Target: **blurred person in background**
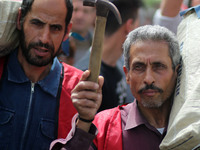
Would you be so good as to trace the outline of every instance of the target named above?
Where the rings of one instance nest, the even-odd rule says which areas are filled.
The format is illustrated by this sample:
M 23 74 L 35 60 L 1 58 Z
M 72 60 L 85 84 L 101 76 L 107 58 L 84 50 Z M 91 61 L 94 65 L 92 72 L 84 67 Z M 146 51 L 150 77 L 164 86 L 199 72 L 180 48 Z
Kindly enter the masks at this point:
M 167 28 L 176 34 L 177 32 L 177 28 L 182 19 L 182 18 L 179 14 L 180 11 L 186 9 L 193 7 L 200 4 L 200 0 L 162 0 L 160 6 L 160 7 L 156 12 L 153 19 L 153 24 L 155 24 L 163 26 Z
M 64 47 L 63 45 L 61 50 L 60 48 L 60 51 L 57 57 L 58 57 L 59 61 L 63 62 L 72 66 L 73 66 L 74 62 L 74 57 L 76 49 L 76 47 L 75 43 L 71 38 L 70 36 L 68 40 L 63 42 Z
M 123 52 L 122 45 L 125 40 L 128 33 L 139 26 L 139 8 L 143 6 L 143 2 L 140 0 L 110 0 L 118 9 L 121 15 L 122 19 L 122 24 L 120 25 L 112 12 L 109 12 L 106 25 L 104 41 L 103 43 L 102 62 L 101 66 L 100 73 L 104 78 L 105 81 L 102 89 L 103 97 L 102 103 L 99 109 L 99 111 L 115 107 L 122 104 L 131 102 L 135 99 L 131 93 L 129 86 L 126 82 L 126 78 L 122 68 L 123 68 L 123 58 L 122 54 Z M 85 56 L 78 61 L 74 66 L 84 71 L 88 69 L 90 53 L 90 51 L 88 51 Z
M 94 24 L 96 15 L 96 10 L 94 7 L 84 6 L 83 5 L 83 0 L 72 0 L 74 9 L 72 16 L 72 32 L 74 32 L 76 33 L 84 39 L 73 38 L 72 40 L 75 42 L 76 48 L 76 49 L 74 57 L 74 63 L 76 63 L 88 50 L 92 43 L 93 33 Z

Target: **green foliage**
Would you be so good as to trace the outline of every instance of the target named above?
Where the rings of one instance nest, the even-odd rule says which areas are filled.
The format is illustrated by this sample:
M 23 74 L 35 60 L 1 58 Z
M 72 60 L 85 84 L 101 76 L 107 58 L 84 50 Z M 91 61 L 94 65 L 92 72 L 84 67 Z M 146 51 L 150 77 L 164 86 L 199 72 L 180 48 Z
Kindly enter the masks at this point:
M 149 7 L 154 7 L 156 5 L 160 4 L 161 0 L 143 0 L 146 6 Z

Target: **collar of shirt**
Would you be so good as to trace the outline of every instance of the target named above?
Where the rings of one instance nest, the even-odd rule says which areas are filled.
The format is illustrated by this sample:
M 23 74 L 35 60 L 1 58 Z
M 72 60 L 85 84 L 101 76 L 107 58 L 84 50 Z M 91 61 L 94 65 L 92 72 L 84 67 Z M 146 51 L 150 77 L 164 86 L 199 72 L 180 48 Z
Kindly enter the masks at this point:
M 183 16 L 190 11 L 194 10 L 199 20 L 200 18 L 200 5 L 198 5 L 187 9 L 180 12 L 180 16 Z
M 134 100 L 134 102 L 124 107 L 124 111 L 128 113 L 126 113 L 127 115 L 127 119 L 126 124 L 124 130 L 128 130 L 136 127 L 143 124 L 148 124 L 147 120 L 143 117 L 139 110 L 137 106 L 136 100 Z
M 58 60 L 56 56 L 53 61 L 53 63 L 51 69 L 49 73 L 44 79 L 37 82 L 36 84 L 37 84 L 46 92 L 50 94 L 55 97 L 57 96 L 57 93 L 59 85 L 60 77 L 61 73 L 61 69 L 62 65 L 61 64 Z M 17 58 L 17 50 L 15 50 L 10 56 L 8 62 L 7 68 L 8 72 L 8 80 L 13 82 L 18 83 L 31 82 L 27 77 L 24 72 Z
M 123 106 L 122 116 L 123 114 L 122 120 L 124 120 L 126 118 L 124 129 L 125 130 L 129 130 L 137 127 L 141 125 L 144 125 L 151 130 L 157 133 L 160 133 L 155 127 L 151 126 L 143 115 L 142 115 L 137 106 L 137 100 L 134 100 L 133 102 L 129 104 L 124 107 Z M 165 135 L 167 130 L 167 127 L 165 127 L 164 130 L 163 135 Z

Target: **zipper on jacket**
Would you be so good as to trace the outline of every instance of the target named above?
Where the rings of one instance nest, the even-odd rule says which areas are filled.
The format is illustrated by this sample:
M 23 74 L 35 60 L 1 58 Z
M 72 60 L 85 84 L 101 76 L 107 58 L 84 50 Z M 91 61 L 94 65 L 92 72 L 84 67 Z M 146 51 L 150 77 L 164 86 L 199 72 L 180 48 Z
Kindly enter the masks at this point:
M 25 139 L 27 137 L 25 137 L 27 133 L 28 124 L 30 116 L 30 114 L 32 103 L 32 98 L 34 93 L 35 83 L 32 83 L 31 81 L 31 88 L 30 97 L 29 101 L 27 114 L 25 122 L 24 130 L 22 134 L 22 138 L 20 146 L 20 150 L 23 150 L 24 149 Z

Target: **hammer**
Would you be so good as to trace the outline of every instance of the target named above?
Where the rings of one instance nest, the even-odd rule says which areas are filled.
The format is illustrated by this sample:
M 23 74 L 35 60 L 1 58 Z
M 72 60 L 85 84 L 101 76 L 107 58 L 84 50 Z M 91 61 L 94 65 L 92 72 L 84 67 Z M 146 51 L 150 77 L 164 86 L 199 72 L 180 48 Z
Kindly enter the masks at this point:
M 96 7 L 96 20 L 94 34 L 91 51 L 89 64 L 90 76 L 88 77 L 88 81 L 98 82 L 98 77 L 100 73 L 101 62 L 102 52 L 103 43 L 104 37 L 105 29 L 107 18 L 110 9 L 113 12 L 119 23 L 120 24 L 122 23 L 121 16 L 116 6 L 112 3 L 107 0 L 83 0 L 83 5 L 86 6 Z

